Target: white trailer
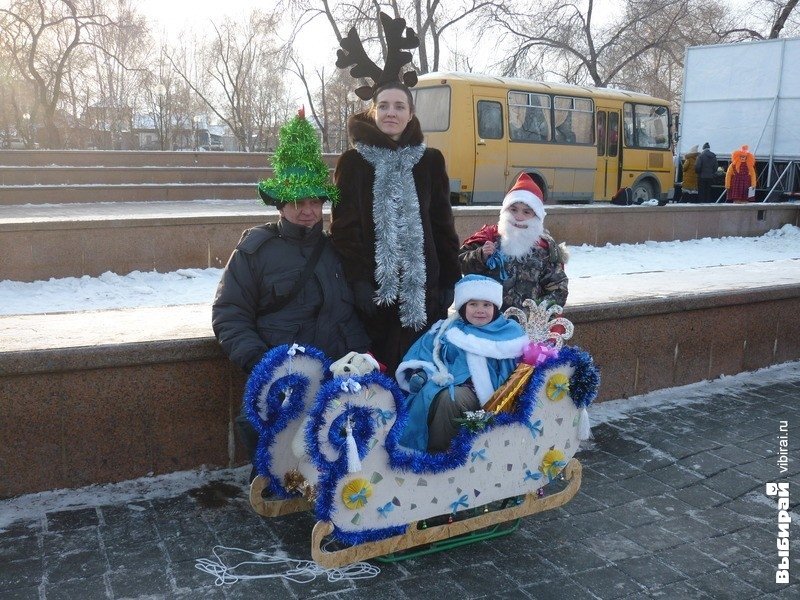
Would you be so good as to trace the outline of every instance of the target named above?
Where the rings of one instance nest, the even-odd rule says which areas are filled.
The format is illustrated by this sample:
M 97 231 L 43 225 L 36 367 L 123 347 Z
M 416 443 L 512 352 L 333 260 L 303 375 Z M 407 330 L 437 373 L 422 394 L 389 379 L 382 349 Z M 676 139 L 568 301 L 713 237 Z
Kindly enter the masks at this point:
M 800 38 L 791 38 L 728 44 L 688 47 L 686 51 L 677 153 L 681 158 L 695 143 L 700 147 L 707 141 L 723 165 L 730 162 L 732 152 L 745 144 L 756 157 L 758 178 L 759 198 L 773 200 L 800 198 L 800 66 Z

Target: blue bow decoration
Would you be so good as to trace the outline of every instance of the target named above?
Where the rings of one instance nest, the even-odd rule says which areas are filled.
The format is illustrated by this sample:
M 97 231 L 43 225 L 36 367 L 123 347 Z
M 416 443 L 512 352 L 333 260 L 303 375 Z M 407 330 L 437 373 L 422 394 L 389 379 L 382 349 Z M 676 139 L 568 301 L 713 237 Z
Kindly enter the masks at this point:
M 525 474 L 524 481 L 531 480 L 535 481 L 539 480 L 542 476 L 541 474 L 537 472 L 537 473 L 532 472 L 530 469 L 526 469 Z
M 365 504 L 367 503 L 366 488 L 362 487 L 358 493 L 349 496 L 349 500 L 352 504 L 360 501 Z
M 352 378 L 348 378 L 341 383 L 340 388 L 342 391 L 352 393 L 354 394 L 359 392 L 361 389 L 361 385 Z
M 467 502 L 468 496 L 463 494 L 457 501 L 450 503 L 450 507 L 453 514 L 455 514 L 460 506 L 463 506 L 464 508 L 468 508 L 468 504 Z
M 526 421 L 526 425 L 530 431 L 534 439 L 543 433 L 543 428 L 541 420 L 538 420 L 533 423 L 527 422 Z
M 475 451 L 471 452 L 471 462 L 475 462 L 475 460 L 479 458 L 483 460 L 487 460 L 486 457 L 486 448 L 483 448 L 478 451 Z
M 384 518 L 388 518 L 388 513 L 394 509 L 394 506 L 392 502 L 388 502 L 383 506 L 377 509 L 380 516 Z
M 508 275 L 505 269 L 506 256 L 499 248 L 487 259 L 486 264 L 490 270 L 499 269 L 499 277 L 502 282 L 508 279 Z
M 389 420 L 394 417 L 395 413 L 392 411 L 385 411 L 379 408 L 374 408 L 373 411 L 377 413 L 376 418 L 376 423 L 380 425 L 386 425 Z

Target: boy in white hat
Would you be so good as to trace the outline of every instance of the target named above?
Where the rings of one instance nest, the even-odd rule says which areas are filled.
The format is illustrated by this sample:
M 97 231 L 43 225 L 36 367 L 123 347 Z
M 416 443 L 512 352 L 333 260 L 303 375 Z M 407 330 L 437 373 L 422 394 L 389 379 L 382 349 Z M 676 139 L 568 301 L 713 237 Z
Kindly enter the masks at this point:
M 499 309 L 502 303 L 502 286 L 491 278 L 478 275 L 468 275 L 456 283 L 454 305 L 457 311 L 452 316 L 433 325 L 408 351 L 395 372 L 399 386 L 408 392 L 409 421 L 400 443 L 407 447 L 430 452 L 443 452 L 449 448 L 461 426 L 453 420 L 463 417 L 465 412 L 479 410 L 514 370 L 525 346 L 529 340 L 519 323 L 500 314 Z
M 545 211 L 542 191 L 529 175 L 522 173 L 515 184 L 506 195 L 502 204 L 499 220 L 496 225 L 487 225 L 467 239 L 460 248 L 459 255 L 462 274 L 476 273 L 488 276 L 500 282 L 503 288 L 503 309 L 513 306 L 521 309 L 523 300 L 530 298 L 538 302 L 546 300 L 564 307 L 568 293 L 568 278 L 563 268 L 568 256 L 564 244 L 558 245 L 544 228 Z

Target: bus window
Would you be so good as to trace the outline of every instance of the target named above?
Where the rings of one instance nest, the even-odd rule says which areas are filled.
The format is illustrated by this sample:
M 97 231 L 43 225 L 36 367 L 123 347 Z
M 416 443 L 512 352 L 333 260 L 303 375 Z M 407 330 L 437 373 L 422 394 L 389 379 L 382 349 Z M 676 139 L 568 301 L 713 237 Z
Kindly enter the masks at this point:
M 442 86 L 417 89 L 412 89 L 415 107 L 415 113 L 419 120 L 422 130 L 427 132 L 448 131 L 450 124 L 450 102 L 451 90 L 449 86 Z
M 667 149 L 669 145 L 669 115 L 666 107 L 641 104 L 634 104 L 626 103 L 624 110 L 624 122 L 626 137 L 626 145 L 635 147 Z
M 619 150 L 619 116 L 618 112 L 610 112 L 608 115 L 608 125 L 607 129 L 608 133 L 607 138 L 607 148 L 608 150 L 607 155 L 610 157 L 617 157 Z
M 623 120 L 625 137 L 624 139 L 626 147 L 634 147 L 637 145 L 634 136 L 634 125 L 633 108 L 631 104 L 625 103 L 623 111 Z
M 597 138 L 598 142 L 597 147 L 597 156 L 604 156 L 606 151 L 606 117 L 607 113 L 604 111 L 598 111 L 597 116 Z
M 499 102 L 488 101 L 478 101 L 477 105 L 478 137 L 486 139 L 501 139 L 503 136 L 502 107 Z
M 512 141 L 550 141 L 551 137 L 550 110 L 550 96 L 543 94 L 531 94 L 523 92 L 509 92 L 508 96 L 509 108 L 509 136 Z
M 563 143 L 590 144 L 594 143 L 593 100 L 585 98 L 576 98 L 557 95 L 554 99 L 555 131 L 555 141 Z

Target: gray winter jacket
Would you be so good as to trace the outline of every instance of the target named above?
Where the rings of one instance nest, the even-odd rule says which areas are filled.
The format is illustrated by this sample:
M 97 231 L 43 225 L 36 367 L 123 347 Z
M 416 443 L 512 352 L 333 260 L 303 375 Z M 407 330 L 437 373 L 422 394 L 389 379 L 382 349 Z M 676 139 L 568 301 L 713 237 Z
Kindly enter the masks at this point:
M 345 280 L 341 263 L 320 223 L 309 229 L 281 219 L 278 223 L 256 227 L 246 231 L 231 256 L 218 286 L 212 310 L 212 326 L 220 345 L 233 362 L 249 373 L 267 350 L 277 345 L 296 343 L 317 347 L 334 361 L 352 350 L 363 352 L 369 347 L 369 340 L 354 310 L 352 293 Z M 265 309 L 291 292 L 321 236 L 325 237 L 324 249 L 314 271 L 296 297 L 277 311 L 264 313 Z

